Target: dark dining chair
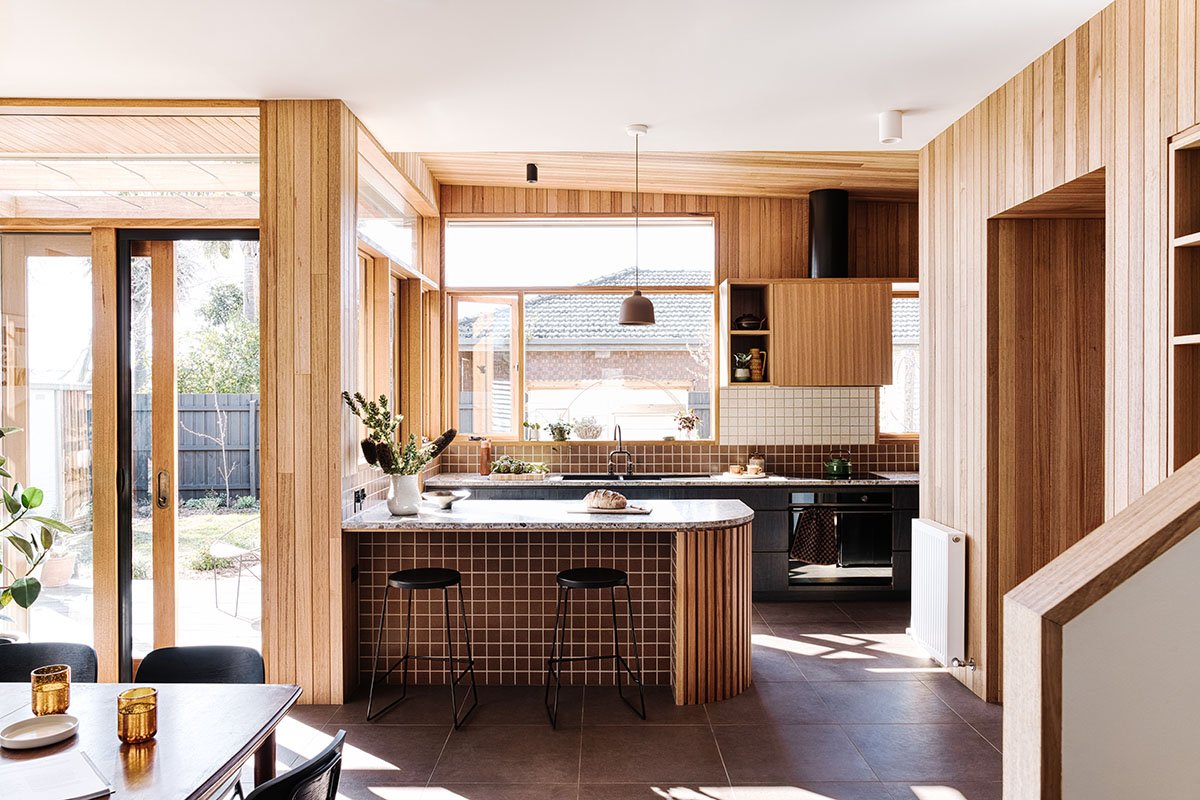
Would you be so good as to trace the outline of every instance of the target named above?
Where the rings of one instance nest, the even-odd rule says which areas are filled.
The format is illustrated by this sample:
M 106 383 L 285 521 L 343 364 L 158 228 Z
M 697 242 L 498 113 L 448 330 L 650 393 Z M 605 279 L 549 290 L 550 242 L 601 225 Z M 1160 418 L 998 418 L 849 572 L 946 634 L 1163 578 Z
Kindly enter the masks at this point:
M 247 796 L 245 800 L 333 800 L 337 795 L 341 765 L 341 755 L 346 731 L 339 730 L 330 744 L 316 756 L 285 773 L 257 787 Z
M 251 684 L 265 684 L 265 667 L 261 654 L 252 648 L 237 646 L 173 646 L 153 650 L 144 657 L 137 669 L 136 682 L 165 684 L 180 683 Z M 245 797 L 240 780 L 235 778 L 217 792 L 216 797 L 227 797 L 230 793 L 239 798 Z
M 152 651 L 145 656 L 138 668 L 136 678 L 137 682 L 156 683 L 196 683 L 261 684 L 265 682 L 265 669 L 262 655 L 252 648 L 236 646 L 180 646 L 160 648 Z
M 71 667 L 71 681 L 82 683 L 95 683 L 97 679 L 97 655 L 91 647 L 83 644 L 58 642 L 44 642 L 30 643 L 18 643 L 0 644 L 0 682 L 29 682 L 31 671 L 40 667 L 55 664 L 65 664 Z

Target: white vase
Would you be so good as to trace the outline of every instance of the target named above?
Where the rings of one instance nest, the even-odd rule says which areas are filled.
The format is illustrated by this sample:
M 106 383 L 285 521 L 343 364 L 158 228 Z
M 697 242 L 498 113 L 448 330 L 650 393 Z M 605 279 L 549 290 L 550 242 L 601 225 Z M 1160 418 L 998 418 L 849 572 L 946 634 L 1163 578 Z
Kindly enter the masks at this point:
M 418 513 L 421 500 L 420 496 L 419 475 L 390 475 L 390 481 L 391 485 L 386 504 L 391 515 L 396 516 L 414 515 Z

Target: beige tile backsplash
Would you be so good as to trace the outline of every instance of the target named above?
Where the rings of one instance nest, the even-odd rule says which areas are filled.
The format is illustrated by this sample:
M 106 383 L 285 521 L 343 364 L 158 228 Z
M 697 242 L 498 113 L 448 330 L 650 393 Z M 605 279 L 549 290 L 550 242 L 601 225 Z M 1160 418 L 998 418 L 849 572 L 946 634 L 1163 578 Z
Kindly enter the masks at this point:
M 877 419 L 877 391 L 872 387 L 760 387 L 728 387 L 720 389 L 720 444 L 727 445 L 865 445 L 875 443 Z

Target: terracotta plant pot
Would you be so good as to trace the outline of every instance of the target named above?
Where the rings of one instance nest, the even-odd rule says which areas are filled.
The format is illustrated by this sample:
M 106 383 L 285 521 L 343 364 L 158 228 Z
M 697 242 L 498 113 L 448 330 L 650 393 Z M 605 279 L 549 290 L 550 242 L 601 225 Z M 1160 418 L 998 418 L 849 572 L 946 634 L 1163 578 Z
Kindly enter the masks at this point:
M 76 562 L 76 553 L 71 552 L 53 553 L 45 558 L 41 566 L 40 575 L 40 582 L 44 588 L 55 588 L 67 585 L 74 573 Z

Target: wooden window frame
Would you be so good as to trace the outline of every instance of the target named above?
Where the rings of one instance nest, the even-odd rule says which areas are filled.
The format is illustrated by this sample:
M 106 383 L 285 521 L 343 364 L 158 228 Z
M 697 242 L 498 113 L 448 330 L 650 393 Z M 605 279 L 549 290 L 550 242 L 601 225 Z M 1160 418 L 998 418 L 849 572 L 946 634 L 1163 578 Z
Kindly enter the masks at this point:
M 878 444 L 895 443 L 906 443 L 919 444 L 920 438 L 920 432 L 893 433 L 881 432 L 880 427 L 880 421 L 882 410 L 880 401 L 881 397 L 881 387 L 876 388 L 876 405 L 877 409 L 876 420 L 876 439 Z M 906 298 L 913 299 L 919 299 L 920 294 L 919 290 L 905 289 L 901 290 L 893 289 L 892 294 L 892 299 Z

